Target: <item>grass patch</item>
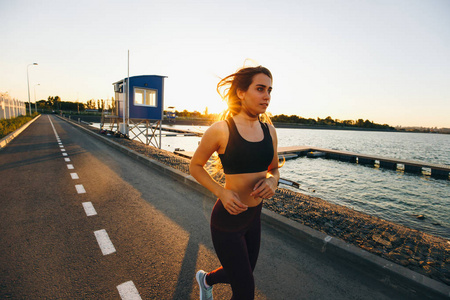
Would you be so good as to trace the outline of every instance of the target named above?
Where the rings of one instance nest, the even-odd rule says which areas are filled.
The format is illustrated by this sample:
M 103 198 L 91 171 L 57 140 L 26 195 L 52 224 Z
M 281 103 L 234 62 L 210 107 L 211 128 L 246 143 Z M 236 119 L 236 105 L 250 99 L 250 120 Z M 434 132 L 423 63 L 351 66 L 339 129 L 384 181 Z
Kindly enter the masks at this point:
M 22 126 L 31 120 L 39 114 L 35 112 L 32 116 L 26 115 L 28 116 L 20 116 L 15 118 L 9 119 L 1 119 L 0 122 L 0 139 L 20 128 Z

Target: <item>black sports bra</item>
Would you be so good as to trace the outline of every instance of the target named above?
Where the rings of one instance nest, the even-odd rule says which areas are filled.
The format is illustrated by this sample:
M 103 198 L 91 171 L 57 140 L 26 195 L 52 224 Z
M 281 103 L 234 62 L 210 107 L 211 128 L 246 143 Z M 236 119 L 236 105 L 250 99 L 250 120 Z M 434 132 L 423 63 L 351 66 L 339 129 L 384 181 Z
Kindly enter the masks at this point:
M 219 154 L 219 155 L 225 174 L 233 174 L 254 173 L 263 171 L 267 171 L 273 159 L 274 153 L 272 138 L 267 124 L 260 122 L 262 128 L 264 133 L 264 137 L 262 141 L 256 142 L 250 142 L 244 139 L 239 133 L 232 117 L 226 120 L 229 130 L 229 139 L 224 154 Z

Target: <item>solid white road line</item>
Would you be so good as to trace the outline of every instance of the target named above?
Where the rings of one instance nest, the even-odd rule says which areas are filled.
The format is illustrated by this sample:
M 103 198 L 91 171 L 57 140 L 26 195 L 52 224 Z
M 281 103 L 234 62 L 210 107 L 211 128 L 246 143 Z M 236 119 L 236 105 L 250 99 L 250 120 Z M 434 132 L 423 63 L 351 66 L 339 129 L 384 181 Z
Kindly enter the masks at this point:
M 74 169 L 74 166 L 71 164 L 67 164 L 67 168 L 70 169 Z
M 122 300 L 138 300 L 142 299 L 137 289 L 132 281 L 128 281 L 117 286 L 120 296 Z
M 106 255 L 116 252 L 116 250 L 113 245 L 109 238 L 109 237 L 105 229 L 104 229 L 93 232 L 95 235 L 100 248 L 104 256 L 105 255 Z
M 84 209 L 87 216 L 92 216 L 97 215 L 97 213 L 91 202 L 83 202 L 82 204 Z
M 75 185 L 76 189 L 79 195 L 80 194 L 86 193 L 85 189 L 82 184 L 77 184 L 79 185 Z
M 64 158 L 65 162 L 70 162 L 70 158 Z
M 79 179 L 79 175 L 78 177 L 77 173 L 70 173 L 72 179 Z
M 50 122 L 56 137 L 56 139 L 59 139 L 59 137 L 54 126 L 52 121 L 51 120 L 50 116 L 48 116 L 48 118 Z

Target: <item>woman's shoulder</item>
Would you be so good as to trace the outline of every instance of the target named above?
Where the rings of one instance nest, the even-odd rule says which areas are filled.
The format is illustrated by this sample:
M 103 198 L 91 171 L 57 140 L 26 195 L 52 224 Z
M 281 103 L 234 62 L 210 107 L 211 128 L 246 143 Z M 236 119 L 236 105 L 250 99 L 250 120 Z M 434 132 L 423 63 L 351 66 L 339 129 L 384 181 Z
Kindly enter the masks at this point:
M 227 129 L 228 128 L 227 121 L 225 120 L 220 120 L 222 121 L 218 121 L 212 124 L 209 129 L 211 129 L 213 131 L 222 131 Z
M 271 136 L 276 138 L 277 136 L 275 127 L 273 125 L 269 123 L 265 123 L 268 128 L 271 135 Z
M 272 131 L 276 131 L 275 126 L 274 128 L 273 124 L 271 124 L 267 123 L 267 125 L 271 132 Z
M 205 134 L 210 135 L 215 135 L 217 136 L 222 135 L 228 133 L 228 128 L 227 123 L 225 120 L 221 120 L 214 123 L 206 130 Z
M 227 143 L 229 133 L 228 133 L 226 121 L 218 121 L 211 125 L 205 132 L 202 138 L 202 142 L 201 143 L 208 145 L 212 145 L 213 148 L 219 153 L 223 153 L 224 150 L 223 150 Z

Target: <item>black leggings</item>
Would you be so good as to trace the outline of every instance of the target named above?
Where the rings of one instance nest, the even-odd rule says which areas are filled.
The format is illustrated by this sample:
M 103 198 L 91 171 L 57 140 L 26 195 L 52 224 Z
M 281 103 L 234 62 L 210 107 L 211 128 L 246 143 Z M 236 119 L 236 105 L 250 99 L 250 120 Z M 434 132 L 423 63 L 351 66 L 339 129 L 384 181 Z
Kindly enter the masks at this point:
M 245 211 L 237 215 L 232 215 L 228 213 L 220 200 L 217 200 L 212 212 L 211 219 L 211 232 L 213 244 L 217 255 L 222 265 L 223 266 L 207 274 L 206 281 L 208 285 L 213 285 L 217 283 L 227 283 L 231 285 L 233 295 L 231 299 L 235 300 L 246 299 L 254 299 L 255 287 L 253 273 L 258 257 L 260 245 L 261 233 L 261 225 L 260 218 L 262 207 L 262 201 L 257 207 L 250 207 Z

